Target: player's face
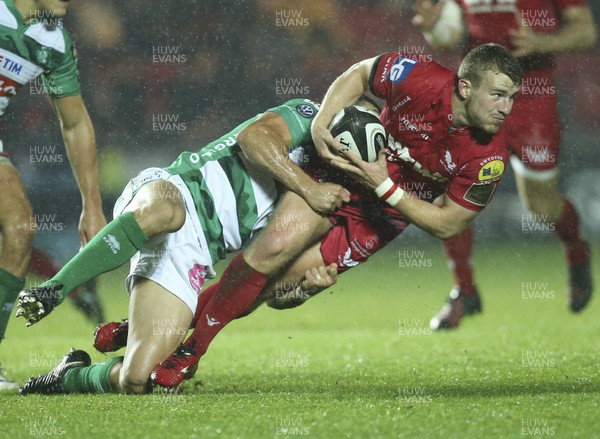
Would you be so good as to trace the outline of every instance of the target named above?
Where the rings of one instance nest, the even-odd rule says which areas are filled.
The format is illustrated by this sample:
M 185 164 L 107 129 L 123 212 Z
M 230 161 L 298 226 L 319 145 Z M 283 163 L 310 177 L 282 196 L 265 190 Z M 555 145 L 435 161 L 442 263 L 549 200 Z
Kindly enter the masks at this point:
M 499 72 L 489 70 L 484 72 L 481 84 L 476 88 L 471 88 L 470 93 L 465 102 L 465 107 L 470 126 L 478 128 L 489 134 L 494 134 L 499 131 L 501 126 L 512 109 L 514 98 L 519 90 L 519 86 L 514 84 L 508 76 Z
M 61 17 L 65 15 L 69 4 L 69 0 L 35 0 L 34 3 L 38 11 L 42 11 L 46 12 L 52 17 Z

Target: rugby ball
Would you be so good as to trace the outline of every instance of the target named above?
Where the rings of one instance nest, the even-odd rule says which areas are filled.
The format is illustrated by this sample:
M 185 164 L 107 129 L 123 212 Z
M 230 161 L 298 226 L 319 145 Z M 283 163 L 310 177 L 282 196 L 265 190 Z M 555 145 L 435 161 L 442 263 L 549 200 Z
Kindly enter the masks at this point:
M 377 113 L 362 106 L 351 106 L 343 109 L 337 113 L 330 124 L 329 129 L 333 137 L 340 142 L 345 151 L 349 151 L 361 157 L 363 161 L 372 162 L 376 161 L 379 151 L 386 146 L 386 132 L 377 115 Z

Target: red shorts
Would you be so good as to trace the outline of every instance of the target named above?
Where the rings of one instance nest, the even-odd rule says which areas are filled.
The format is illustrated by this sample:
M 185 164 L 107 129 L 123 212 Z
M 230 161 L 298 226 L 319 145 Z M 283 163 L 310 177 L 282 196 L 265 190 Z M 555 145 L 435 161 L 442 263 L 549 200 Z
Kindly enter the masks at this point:
M 528 168 L 537 171 L 544 171 L 551 170 L 557 167 L 560 141 L 560 121 L 557 110 L 557 103 L 556 90 L 548 72 L 531 72 L 525 76 L 520 95 L 516 97 L 512 111 L 506 122 L 506 131 L 509 150 L 516 157 Z
M 364 262 L 372 255 L 381 249 L 404 231 L 409 224 L 406 220 L 394 215 L 387 218 L 385 216 L 365 217 L 364 210 L 350 205 L 346 205 L 332 214 L 329 219 L 335 224 L 321 240 L 321 254 L 326 265 L 336 263 L 338 267 L 338 273 L 342 273 L 348 269 Z
M 396 211 L 377 198 L 374 193 L 339 170 L 325 163 L 321 159 L 311 156 L 310 160 L 303 168 L 307 174 L 317 181 L 326 181 L 340 184 L 350 191 L 350 202 L 327 217 L 334 226 L 322 237 L 320 250 L 326 266 L 334 262 L 338 265 L 338 274 L 364 262 L 373 254 L 381 249 L 406 229 L 410 223 Z

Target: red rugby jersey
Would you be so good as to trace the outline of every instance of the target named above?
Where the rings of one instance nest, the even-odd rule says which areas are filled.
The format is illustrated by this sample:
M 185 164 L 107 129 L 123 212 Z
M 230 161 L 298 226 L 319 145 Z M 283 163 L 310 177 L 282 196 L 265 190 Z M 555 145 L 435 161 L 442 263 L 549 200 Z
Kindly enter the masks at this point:
M 554 33 L 559 30 L 562 12 L 566 8 L 576 6 L 587 6 L 587 0 L 455 0 L 461 7 L 465 14 L 465 21 L 467 28 L 469 50 L 484 43 L 497 43 L 512 50 L 508 29 L 515 29 L 519 26 L 529 26 L 534 32 L 543 33 Z M 537 54 L 520 59 L 525 70 L 542 69 L 552 70 L 554 63 L 553 55 Z
M 372 92 L 377 96 L 385 99 L 386 103 L 380 117 L 388 133 L 391 151 L 388 157 L 388 169 L 392 180 L 421 199 L 430 202 L 444 192 L 455 202 L 468 209 L 478 211 L 484 208 L 492 197 L 503 174 L 508 156 L 503 128 L 493 137 L 478 130 L 466 127 L 452 128 L 452 94 L 457 76 L 450 70 L 426 58 L 409 57 L 396 53 L 385 53 L 378 58 L 370 75 L 369 84 Z

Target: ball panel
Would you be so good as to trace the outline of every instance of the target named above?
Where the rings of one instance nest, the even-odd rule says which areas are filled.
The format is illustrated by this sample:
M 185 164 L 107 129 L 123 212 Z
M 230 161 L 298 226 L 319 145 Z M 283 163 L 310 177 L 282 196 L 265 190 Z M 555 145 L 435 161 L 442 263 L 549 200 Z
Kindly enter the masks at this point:
M 366 161 L 371 162 L 376 160 L 379 152 L 385 145 L 386 134 L 383 126 L 377 116 L 377 113 L 360 106 L 352 106 L 340 110 L 333 119 L 329 128 L 332 136 L 344 146 L 344 150 L 349 151 L 357 155 Z

